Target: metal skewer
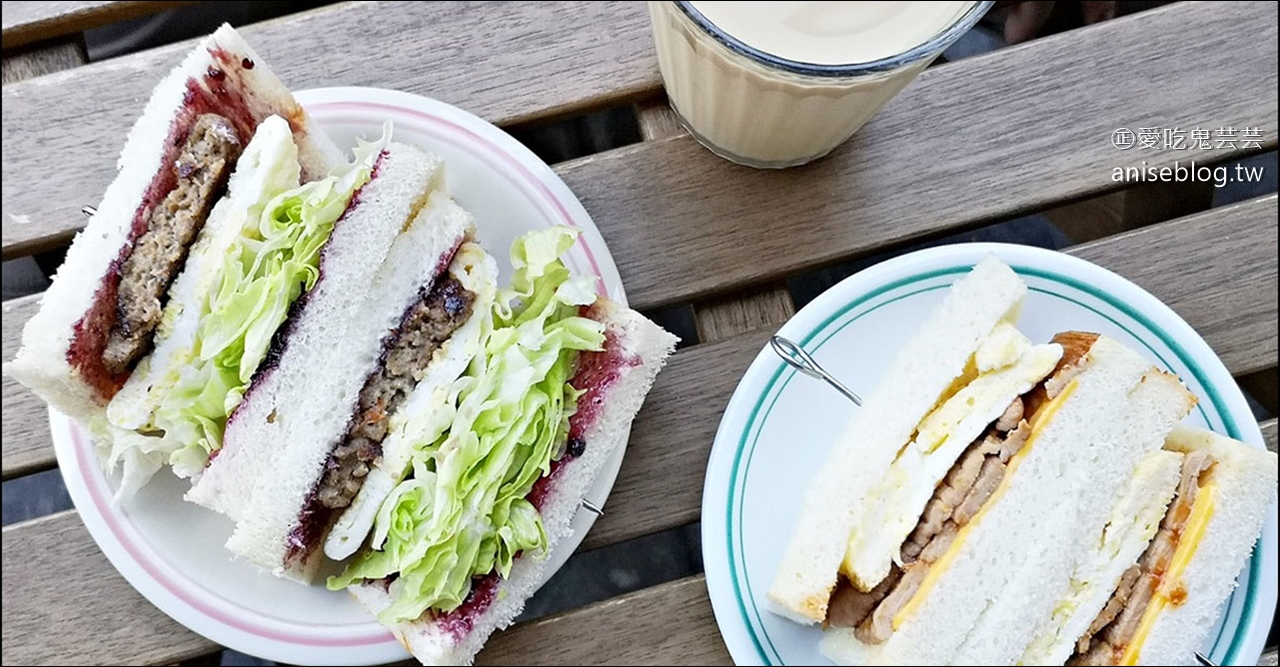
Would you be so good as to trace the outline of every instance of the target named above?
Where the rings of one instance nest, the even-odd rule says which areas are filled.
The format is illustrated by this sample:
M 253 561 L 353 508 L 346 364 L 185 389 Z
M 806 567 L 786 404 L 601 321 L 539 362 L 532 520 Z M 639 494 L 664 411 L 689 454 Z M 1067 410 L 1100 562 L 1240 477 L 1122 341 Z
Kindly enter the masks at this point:
M 589 512 L 593 513 L 598 517 L 603 516 L 604 512 L 602 508 L 599 507 L 587 499 L 583 499 L 581 502 L 581 507 Z
M 96 208 L 90 205 L 84 205 L 81 210 L 82 214 L 87 217 L 91 217 L 97 213 Z
M 1200 652 L 1193 653 L 1198 664 L 1210 667 L 1217 667 L 1216 663 L 1213 662 L 1208 658 Z
M 770 342 L 774 351 L 789 365 L 808 376 L 822 380 L 834 388 L 858 406 L 862 406 L 862 399 L 827 371 L 796 343 L 784 337 L 776 335 L 771 338 Z

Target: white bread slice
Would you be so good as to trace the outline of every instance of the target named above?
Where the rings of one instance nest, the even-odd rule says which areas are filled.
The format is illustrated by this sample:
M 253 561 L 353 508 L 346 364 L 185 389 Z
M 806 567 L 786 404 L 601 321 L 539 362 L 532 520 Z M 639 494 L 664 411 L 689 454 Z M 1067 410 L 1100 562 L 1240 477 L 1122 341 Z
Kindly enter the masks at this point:
M 229 80 L 238 79 L 240 91 L 255 121 L 260 122 L 270 115 L 280 115 L 289 121 L 298 149 L 301 168 L 301 180 L 305 183 L 326 176 L 332 168 L 346 163 L 343 152 L 293 98 L 289 90 L 241 35 L 228 24 L 224 24 L 193 51 L 192 57 L 197 53 L 220 50 L 226 54 L 213 64 L 227 72 Z M 248 68 L 244 67 L 246 59 L 254 65 Z
M 420 290 L 434 284 L 450 265 L 457 250 L 474 234 L 474 218 L 441 191 L 434 191 L 403 234 L 396 239 L 372 279 L 360 274 L 345 288 L 357 291 L 347 296 L 360 307 L 339 317 L 323 316 L 327 328 L 295 349 L 292 335 L 286 353 L 295 355 L 282 361 L 277 372 L 285 383 L 269 400 L 271 420 L 246 420 L 243 426 L 254 442 L 270 442 L 276 453 L 269 467 L 257 470 L 258 481 L 227 545 L 234 553 L 280 576 L 310 582 L 324 550 L 316 547 L 304 561 L 288 558 L 291 538 L 309 498 L 324 473 L 330 451 L 339 444 L 356 410 L 359 393 L 367 378 L 378 370 L 384 338 L 398 327 L 406 310 L 420 299 Z
M 1114 507 L 1100 540 L 1080 542 L 1076 568 L 1072 573 L 1066 594 L 1055 604 L 1051 617 L 1045 619 L 1036 630 L 1034 639 L 1017 663 L 1024 665 L 1062 665 L 1073 654 L 1075 645 L 1109 601 L 1125 572 L 1139 560 L 1157 531 L 1180 480 L 1183 455 L 1162 449 L 1147 454 L 1135 469 L 1133 478 Z M 1052 595 L 1049 591 L 1039 590 L 1036 595 Z
M 187 261 L 171 287 L 163 318 L 155 333 L 155 347 L 150 355 L 142 359 L 124 386 L 107 406 L 107 417 L 113 426 L 129 430 L 151 429 L 155 409 L 176 383 L 182 368 L 190 364 L 199 323 L 211 294 L 218 288 L 227 255 L 248 225 L 256 225 L 263 206 L 274 194 L 299 186 L 300 172 L 297 148 L 287 121 L 277 115 L 264 120 L 244 150 L 228 183 L 228 194 L 215 205 L 189 253 Z
M 887 470 L 900 449 L 909 441 L 918 424 L 962 373 L 969 358 L 1000 321 L 1015 318 L 1027 287 L 1011 269 L 990 256 L 952 286 L 942 305 L 934 311 L 919 332 L 898 352 L 879 386 L 852 415 L 840 441 L 836 443 L 805 496 L 803 507 L 768 593 L 773 610 L 803 624 L 823 621 L 853 527 L 859 523 L 869 491 Z
M 998 420 L 1014 400 L 1029 392 L 1054 370 L 1064 351 L 1057 343 L 1034 345 L 1010 324 L 1000 324 L 975 352 L 976 376 L 922 421 L 916 434 L 872 490 L 860 524 L 854 527 L 841 570 L 855 586 L 870 590 L 887 576 L 908 537 L 917 525 L 937 487 L 964 452 Z
M 583 435 L 588 444 L 583 455 L 569 460 L 557 474 L 555 481 L 540 510 L 548 538 L 548 551 L 571 532 L 571 521 L 602 467 L 626 441 L 633 420 L 659 371 L 674 348 L 676 338 L 636 312 L 602 298 L 590 309 L 588 316 L 605 324 L 611 340 L 639 363 L 621 369 L 618 377 L 603 396 L 603 406 L 594 424 Z M 469 665 L 493 631 L 509 626 L 545 578 L 546 560 L 538 555 L 526 554 L 515 559 L 509 578 L 500 581 L 491 603 L 459 631 L 459 624 L 448 625 L 428 619 L 394 625 L 391 629 L 421 663 L 427 665 Z M 375 614 L 388 607 L 391 601 L 384 587 L 375 582 L 350 586 L 351 593 Z
M 310 475 L 310 471 L 272 467 L 283 440 L 273 414 L 279 405 L 352 405 L 341 396 L 322 392 L 316 376 L 354 377 L 351 366 L 357 359 L 336 359 L 334 368 L 325 367 L 328 351 L 337 348 L 350 352 L 344 327 L 354 320 L 369 289 L 371 267 L 381 266 L 394 240 L 425 204 L 428 195 L 444 177 L 441 159 L 412 146 L 393 143 L 388 146 L 372 176 L 337 223 L 321 255 L 320 278 L 311 291 L 299 299 L 285 324 L 276 334 L 285 344 L 272 369 L 271 354 L 255 375 L 243 401 L 228 420 L 222 447 L 185 497 L 239 521 L 261 475 L 275 475 L 274 470 L 289 470 L 292 475 Z
M 1058 505 L 1070 497 L 1070 511 L 1051 512 L 1047 531 L 1033 536 L 1034 541 L 1025 543 L 1013 575 L 976 622 L 973 630 L 954 656 L 959 664 L 1010 664 L 1023 654 L 1033 640 L 1040 623 L 1051 617 L 1055 605 L 1067 595 L 1073 572 L 1086 567 L 1092 551 L 1079 545 L 1096 544 L 1122 495 L 1132 482 L 1135 470 L 1146 455 L 1160 450 L 1168 433 L 1193 409 L 1197 399 L 1174 376 L 1151 367 L 1129 394 L 1123 411 L 1097 433 L 1098 448 L 1082 451 L 1068 462 L 1072 468 L 1062 474 L 1075 485 L 1067 494 L 1056 496 Z M 1136 561 L 1136 557 L 1120 567 L 1108 590 L 1113 591 L 1124 569 Z M 1052 504 L 1052 496 L 1043 500 Z
M 1186 453 L 1206 449 L 1217 463 L 1210 476 L 1217 487 L 1213 512 L 1202 539 L 1181 578 L 1187 594 L 1185 603 L 1180 606 L 1169 606 L 1159 615 L 1138 656 L 1138 665 L 1186 664 L 1194 651 L 1201 650 L 1209 632 L 1215 625 L 1226 601 L 1236 584 L 1236 577 L 1248 561 L 1269 514 L 1273 521 L 1277 486 L 1277 454 L 1200 429 L 1180 426 L 1171 433 L 1165 445 L 1170 450 Z
M 22 347 L 13 361 L 4 365 L 4 372 L 31 388 L 43 399 L 71 417 L 86 421 L 102 416 L 106 401 L 66 359 L 77 324 L 84 317 L 128 240 L 135 212 L 162 164 L 171 123 L 182 113 L 189 79 L 203 83 L 210 68 L 226 68 L 225 86 L 234 86 L 242 94 L 255 123 L 275 113 L 291 120 L 304 174 L 319 178 L 340 160 L 341 152 L 301 109 L 287 89 L 246 42 L 229 26 L 224 26 L 203 41 L 156 86 L 142 114 L 129 133 L 117 164 L 118 174 L 106 190 L 86 228 L 77 235 L 51 285 L 42 297 L 40 309 L 24 327 Z M 235 64 L 253 62 L 251 70 Z
M 1127 397 L 1139 386 L 1151 363 L 1114 340 L 1100 336 L 1084 356 L 1082 369 L 1070 385 L 1075 387 L 1059 399 L 1057 412 L 1038 425 L 1020 454 L 1021 462 L 1005 476 L 1002 487 L 979 515 L 965 527 L 968 535 L 955 541 L 954 559 L 941 558 L 935 585 L 921 591 L 921 603 L 907 614 L 888 640 L 875 646 L 861 643 L 850 628 L 826 631 L 821 646 L 823 653 L 841 665 L 899 664 L 951 664 L 976 623 L 994 599 L 1003 599 L 1028 556 L 1027 550 L 1061 538 L 1060 530 L 1074 521 L 1074 503 L 1064 503 L 1063 498 L 1074 498 L 1086 486 L 1095 485 L 1097 494 L 1111 498 L 1117 494 L 1145 444 L 1140 440 L 1120 439 L 1121 435 L 1139 430 L 1129 423 L 1144 419 L 1130 413 Z
M 449 274 L 475 295 L 471 316 L 433 354 L 425 373 L 414 390 L 396 413 L 390 416 L 386 439 L 382 443 L 382 455 L 372 466 L 352 504 L 339 516 L 325 542 L 325 556 L 334 561 L 344 561 L 359 549 L 372 528 L 377 513 L 383 502 L 408 473 L 419 420 L 442 407 L 449 397 L 449 388 L 465 371 L 479 350 L 482 333 L 491 325 L 493 306 L 497 290 L 497 265 L 495 259 L 476 244 L 468 242 L 461 245 L 449 268 Z

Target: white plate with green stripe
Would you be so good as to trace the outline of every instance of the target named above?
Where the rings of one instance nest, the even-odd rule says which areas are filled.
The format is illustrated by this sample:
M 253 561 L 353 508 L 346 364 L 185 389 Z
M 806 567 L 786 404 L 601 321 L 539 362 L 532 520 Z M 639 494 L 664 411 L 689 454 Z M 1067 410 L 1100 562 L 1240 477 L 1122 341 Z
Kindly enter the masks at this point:
M 998 244 L 963 244 L 924 250 L 878 264 L 839 283 L 804 308 L 778 332 L 795 341 L 854 390 L 870 391 L 878 384 L 900 344 L 914 334 L 953 282 L 992 252 L 1013 268 L 1030 286 L 1018 327 L 1033 340 L 1044 341 L 1063 330 L 1091 330 L 1111 336 L 1148 356 L 1156 365 L 1176 373 L 1201 400 L 1187 422 L 1262 447 L 1264 443 L 1256 421 L 1227 369 L 1200 336 L 1170 308 L 1129 281 L 1084 260 L 1037 248 Z M 734 394 L 723 417 L 710 458 L 703 496 L 702 535 L 707 584 L 720 630 L 736 665 L 831 665 L 818 649 L 820 629 L 794 624 L 768 611 L 765 594 L 800 507 L 802 496 L 853 406 L 824 384 L 799 376 L 766 348 L 757 355 Z M 1277 523 L 1274 503 L 1258 548 L 1238 577 L 1238 586 L 1208 636 L 1202 652 L 1217 664 L 1256 664 L 1270 628 L 1277 598 Z

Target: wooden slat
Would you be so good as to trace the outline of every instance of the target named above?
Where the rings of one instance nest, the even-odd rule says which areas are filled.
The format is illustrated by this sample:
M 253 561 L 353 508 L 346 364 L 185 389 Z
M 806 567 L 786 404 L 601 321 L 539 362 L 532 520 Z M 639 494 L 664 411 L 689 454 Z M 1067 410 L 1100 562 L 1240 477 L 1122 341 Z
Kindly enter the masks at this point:
M 122 578 L 98 549 L 75 511 L 66 511 L 29 522 L 3 528 L 4 585 L 2 605 L 4 640 L 0 645 L 3 664 L 166 664 L 214 650 L 218 647 L 180 625 L 151 605 Z
M 0 412 L 3 428 L 0 443 L 3 453 L 0 478 L 6 479 L 54 466 L 54 458 L 45 404 L 35 395 L 6 374 L 1 380 L 3 408 Z M 33 295 L 4 302 L 0 325 L 3 331 L 3 360 L 7 362 L 13 358 L 20 346 L 22 328 L 38 308 L 40 295 Z
M 558 169 L 603 230 L 634 303 L 647 307 L 726 291 L 922 236 L 1007 217 L 1116 188 L 1111 176 L 1115 167 L 1171 164 L 1176 160 L 1226 159 L 1240 153 L 1223 149 L 1198 153 L 1158 149 L 1117 150 L 1110 141 L 1116 127 L 1261 127 L 1265 148 L 1276 143 L 1276 5 L 1266 3 L 1178 4 L 932 68 L 899 95 L 847 144 L 820 162 L 796 170 L 764 171 L 729 165 L 686 136 L 637 144 Z
M 1189 320 L 1221 357 L 1233 374 L 1241 375 L 1277 365 L 1277 267 L 1278 219 L 1277 196 L 1273 194 L 1235 205 L 1198 214 L 1150 228 L 1072 248 L 1068 252 L 1118 272 L 1173 306 Z
M 503 125 L 650 97 L 659 85 L 645 5 L 625 2 L 415 3 L 342 4 L 246 27 L 242 32 L 286 83 L 294 89 L 349 85 L 387 88 L 421 94 L 452 103 Z M 3 257 L 31 253 L 66 241 L 83 222 L 80 206 L 96 202 L 114 172 L 116 157 L 131 124 L 140 113 L 150 90 L 193 44 L 183 42 L 3 88 L 4 177 L 39 181 L 39 187 L 3 188 Z
M 680 135 L 686 133 L 679 119 L 664 97 L 639 104 L 637 108 L 639 125 L 642 138 L 646 141 L 658 140 Z
M 87 61 L 83 44 L 77 37 L 50 43 L 13 55 L 6 55 L 0 63 L 3 83 L 6 85 L 34 77 L 68 69 L 82 65 Z
M 697 305 L 695 309 L 696 324 L 700 342 L 704 343 L 720 341 L 749 331 L 779 327 L 794 315 L 795 307 L 789 290 L 785 284 L 779 284 L 751 293 L 739 294 L 726 298 L 715 299 Z
M 728 665 L 732 663 L 716 627 L 703 576 L 699 575 L 665 584 L 511 629 L 495 635 L 477 658 L 476 665 Z
M 38 2 L 4 2 L 0 9 L 1 41 L 6 50 L 37 41 L 69 35 L 105 25 L 158 12 L 188 3 L 184 2 L 140 1 L 42 1 Z
M 1276 145 L 1276 44 L 1276 5 L 1263 2 L 1216 6 L 1182 3 L 930 69 L 833 156 L 809 167 L 775 172 L 730 166 L 684 136 L 638 144 L 559 168 L 604 230 L 636 305 L 648 307 L 724 291 L 883 246 L 1114 189 L 1113 167 L 1166 164 L 1195 155 L 1185 151 L 1113 148 L 1110 137 L 1116 127 L 1261 127 L 1263 148 Z M 479 47 L 497 60 L 481 73 L 462 59 L 443 59 L 437 68 L 398 55 L 457 47 L 455 33 L 476 40 L 462 24 L 473 12 L 429 4 L 398 9 L 395 35 L 386 36 L 382 12 L 342 8 L 263 25 L 252 36 L 294 87 L 357 82 L 432 94 L 504 123 L 654 91 L 657 80 L 643 6 L 532 9 L 504 4 L 493 11 L 520 14 L 510 20 L 486 17 Z M 63 242 L 81 221 L 73 214 L 83 196 L 104 186 L 118 138 L 152 81 L 149 76 L 178 55 L 172 49 L 131 56 L 127 80 L 92 65 L 78 70 L 74 79 L 5 90 L 5 136 L 37 136 L 6 156 L 5 168 L 48 175 L 38 192 L 4 194 L 3 247 L 6 258 Z M 385 40 L 374 53 L 397 53 L 393 63 L 316 59 L 315 52 L 366 53 L 369 34 Z M 326 31 L 331 13 L 344 11 L 360 26 Z M 92 122 L 49 123 L 49 109 Z M 445 13 L 430 29 L 419 29 L 423 12 Z M 1244 150 L 1216 150 L 1196 157 L 1226 160 Z M 609 25 L 608 39 L 582 26 Z M 522 12 L 555 18 L 558 9 L 563 20 L 531 19 Z M 309 39 L 295 39 L 300 21 Z M 65 166 L 49 174 L 49 162 Z

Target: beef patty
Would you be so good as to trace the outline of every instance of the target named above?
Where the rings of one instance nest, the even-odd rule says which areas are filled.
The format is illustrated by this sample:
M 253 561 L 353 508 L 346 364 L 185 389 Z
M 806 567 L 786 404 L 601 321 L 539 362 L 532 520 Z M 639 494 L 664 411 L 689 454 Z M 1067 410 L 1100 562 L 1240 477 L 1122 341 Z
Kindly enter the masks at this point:
M 316 493 L 317 500 L 329 509 L 346 508 L 358 493 L 370 466 L 381 454 L 381 444 L 387 434 L 389 416 L 401 406 L 421 379 L 433 354 L 471 314 L 475 296 L 451 275 L 439 279 L 430 292 L 424 291 L 419 300 L 405 312 L 399 328 L 385 339 L 380 368 L 366 380 L 360 393 L 358 412 L 348 428 L 344 441 L 330 453 L 324 477 Z
M 154 330 L 160 321 L 168 288 L 184 264 L 189 249 L 205 223 L 214 204 L 223 192 L 230 174 L 242 150 L 242 144 L 230 122 L 224 117 L 214 114 L 204 114 L 197 119 L 172 167 L 176 178 L 176 187 L 155 207 L 143 213 L 148 225 L 122 265 L 116 301 L 117 316 L 103 351 L 103 365 L 112 374 L 125 373 L 150 349 Z

